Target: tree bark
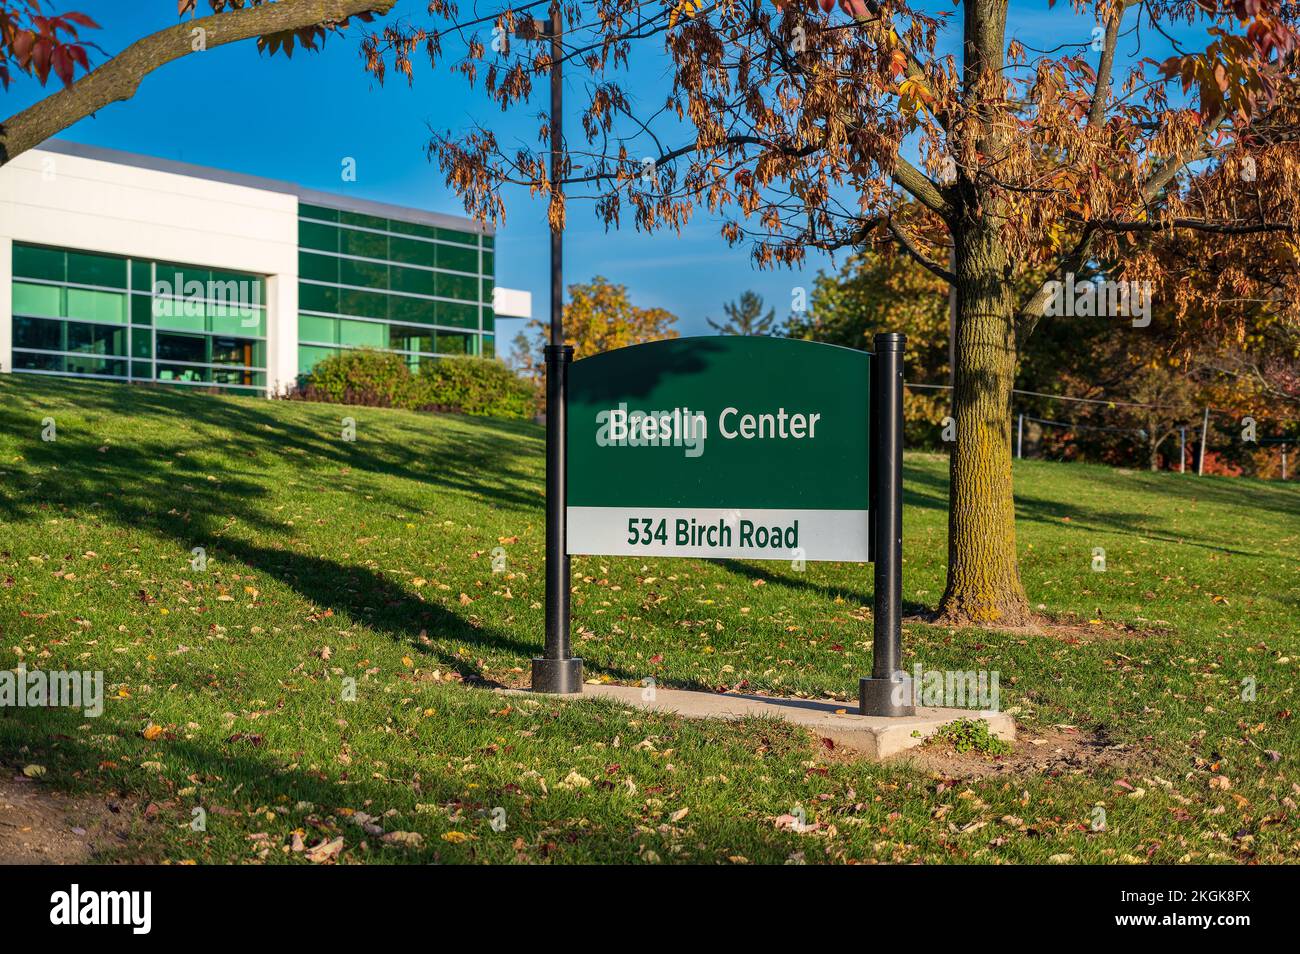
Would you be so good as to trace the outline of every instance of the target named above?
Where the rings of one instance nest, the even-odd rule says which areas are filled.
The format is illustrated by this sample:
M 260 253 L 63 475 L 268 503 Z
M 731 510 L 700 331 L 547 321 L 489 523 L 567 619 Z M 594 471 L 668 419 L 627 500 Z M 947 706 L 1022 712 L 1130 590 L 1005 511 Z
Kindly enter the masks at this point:
M 241 40 L 343 20 L 366 12 L 389 13 L 397 0 L 280 0 L 276 2 L 243 8 L 186 21 L 144 37 L 69 86 L 45 98 L 0 123 L 0 167 L 110 103 L 131 99 L 145 75 L 183 56 Z M 204 38 L 201 46 L 195 42 L 196 30 Z
M 1006 277 L 1007 255 L 994 225 L 976 223 L 956 231 L 958 319 L 953 411 L 957 426 L 956 452 L 951 456 L 947 587 L 940 604 L 940 620 L 956 624 L 1025 624 L 1032 618 L 1018 570 L 1011 465 L 1011 399 L 1017 359 L 1013 300 Z
M 990 180 L 978 171 L 960 174 L 954 190 L 959 209 L 950 222 L 956 255 L 957 322 L 952 412 L 957 424 L 957 447 L 951 457 L 947 586 L 939 608 L 940 621 L 958 625 L 1023 625 L 1032 619 L 1018 569 L 1011 463 L 1011 399 L 1017 360 L 1016 327 L 1008 254 L 1000 229 L 1004 218 L 1002 204 Z M 1006 152 L 1014 124 L 1006 108 L 1002 75 L 1007 0 L 972 0 L 964 5 L 963 84 L 965 153 L 989 158 L 990 165 Z

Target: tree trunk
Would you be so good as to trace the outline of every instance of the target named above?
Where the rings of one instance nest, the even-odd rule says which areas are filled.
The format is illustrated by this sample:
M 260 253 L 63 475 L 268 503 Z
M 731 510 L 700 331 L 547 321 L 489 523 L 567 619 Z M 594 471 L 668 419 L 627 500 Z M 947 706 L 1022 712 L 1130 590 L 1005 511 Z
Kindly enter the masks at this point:
M 1017 358 L 1013 306 L 1007 270 L 1007 255 L 994 223 L 967 220 L 964 228 L 956 229 L 958 318 L 953 416 L 957 423 L 957 446 L 950 463 L 949 558 L 946 590 L 939 607 L 941 621 L 956 624 L 987 624 L 1022 625 L 1032 619 L 1018 570 L 1011 465 L 1012 460 L 1010 404 Z

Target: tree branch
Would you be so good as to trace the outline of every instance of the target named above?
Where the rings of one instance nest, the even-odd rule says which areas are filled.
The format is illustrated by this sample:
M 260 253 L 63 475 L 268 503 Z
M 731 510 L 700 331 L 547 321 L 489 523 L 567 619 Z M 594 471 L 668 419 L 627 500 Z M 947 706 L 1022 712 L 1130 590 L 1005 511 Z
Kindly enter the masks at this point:
M 0 166 L 109 104 L 132 98 L 146 74 L 195 51 L 195 30 L 204 30 L 200 51 L 264 35 L 340 22 L 363 13 L 388 14 L 397 0 L 280 0 L 253 7 L 245 7 L 183 22 L 140 39 L 68 87 L 45 98 L 0 123 Z

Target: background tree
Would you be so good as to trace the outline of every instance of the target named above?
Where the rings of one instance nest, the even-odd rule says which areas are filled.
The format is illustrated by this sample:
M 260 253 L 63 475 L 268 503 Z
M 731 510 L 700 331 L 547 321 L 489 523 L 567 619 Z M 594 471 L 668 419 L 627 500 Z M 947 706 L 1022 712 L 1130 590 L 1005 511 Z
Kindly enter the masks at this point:
M 763 297 L 749 289 L 741 294 L 739 301 L 724 304 L 723 308 L 726 320 L 720 323 L 714 321 L 710 318 L 705 318 L 708 325 L 721 334 L 752 336 L 771 334 L 775 320 L 775 309 L 768 309 L 765 315 Z
M 948 580 L 939 610 L 950 623 L 1025 623 L 1031 616 L 1019 575 L 1011 475 L 1010 406 L 1019 348 L 1040 322 L 1049 302 L 1048 281 L 1089 268 L 1141 280 L 1160 271 L 1154 238 L 1191 229 L 1214 233 L 1228 257 L 1257 242 L 1300 233 L 1300 112 L 1296 108 L 1297 10 L 1279 0 L 1076 0 L 1072 7 L 1095 17 L 1097 30 L 1039 52 L 1008 36 L 1008 0 L 963 0 L 956 13 L 919 11 L 903 0 L 841 0 L 839 12 L 791 2 L 772 10 L 759 3 L 554 0 L 564 24 L 564 60 L 582 76 L 581 133 L 569 142 L 560 176 L 571 198 L 590 198 L 599 217 L 612 226 L 628 216 L 639 230 L 678 229 L 702 206 L 722 218 L 721 235 L 731 243 L 749 242 L 758 265 L 798 264 L 810 248 L 857 248 L 883 236 L 958 291 L 954 410 L 958 431 L 950 472 Z M 548 44 L 507 42 L 521 20 L 529 36 L 536 3 L 482 8 L 462 17 L 451 0 L 433 0 L 431 26 L 397 23 L 366 39 L 367 67 L 381 80 L 391 65 L 410 78 L 416 52 L 441 63 L 448 37 L 467 41 L 446 58 L 506 110 L 525 103 L 552 66 Z M 539 150 L 503 148 L 492 129 L 479 126 L 462 135 L 436 134 L 428 147 L 470 213 L 496 220 L 504 214 L 503 187 L 514 183 L 549 197 L 549 222 L 562 228 L 567 211 Z M 662 95 L 628 91 L 620 75 L 636 57 L 656 54 L 671 65 Z M 1207 314 L 1224 321 L 1234 306 L 1227 296 Z M 542 113 L 537 134 L 543 139 L 550 119 Z M 959 54 L 939 54 L 941 37 Z
M 575 360 L 623 347 L 679 336 L 674 326 L 678 318 L 663 308 L 643 308 L 632 304 L 625 286 L 597 275 L 589 283 L 568 285 L 568 298 L 563 314 L 566 343 L 574 347 Z M 515 338 L 513 364 L 520 373 L 540 384 L 545 368 L 543 349 L 549 339 L 549 322 L 533 318 Z
M 363 22 L 392 9 L 394 0 L 207 0 L 213 15 L 191 19 L 141 38 L 92 70 L 88 50 L 98 48 L 82 40 L 80 30 L 99 29 L 99 23 L 81 13 L 56 14 L 46 10 L 44 0 L 0 0 L 0 83 L 7 89 L 16 70 L 45 85 L 52 74 L 63 83 L 63 88 L 0 123 L 0 166 L 109 104 L 133 97 L 143 77 L 177 58 L 255 37 L 260 50 L 291 55 L 296 41 L 304 49 L 315 50 L 329 32 L 344 29 L 352 16 Z M 198 0 L 177 0 L 178 16 L 194 13 Z

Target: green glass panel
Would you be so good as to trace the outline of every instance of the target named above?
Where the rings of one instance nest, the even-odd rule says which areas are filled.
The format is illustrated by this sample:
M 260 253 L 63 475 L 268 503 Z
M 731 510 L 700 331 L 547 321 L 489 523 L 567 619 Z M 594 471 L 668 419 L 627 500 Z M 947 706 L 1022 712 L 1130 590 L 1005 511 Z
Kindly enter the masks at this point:
M 345 229 L 340 231 L 340 242 L 339 251 L 343 254 L 380 259 L 386 259 L 388 255 L 388 238 L 384 235 Z
M 437 321 L 439 303 L 429 300 L 396 295 L 391 295 L 389 299 L 389 311 L 388 316 L 391 320 L 403 322 L 413 322 L 423 324 L 433 324 Z
M 132 362 L 131 367 L 131 375 L 134 379 L 149 380 L 153 380 L 153 372 L 152 365 L 147 362 Z
M 136 328 L 131 331 L 131 353 L 134 358 L 152 358 L 152 333 L 147 330 Z
M 13 248 L 13 272 L 16 277 L 35 278 L 61 282 L 66 281 L 66 256 L 62 250 L 14 243 Z
M 127 278 L 127 259 L 90 253 L 69 251 L 67 255 L 68 281 L 72 283 L 103 286 L 126 289 L 128 285 Z
M 482 247 L 485 249 L 494 249 L 494 236 L 490 235 L 484 235 L 482 238 Z
M 436 287 L 438 296 L 476 302 L 479 300 L 479 280 L 474 277 L 455 275 L 439 272 L 436 279 Z
M 396 233 L 434 239 L 438 238 L 438 232 L 436 228 L 422 224 L 389 219 L 389 230 Z
M 210 341 L 210 363 L 259 368 L 265 366 L 265 356 L 264 343 L 250 339 L 225 336 L 213 336 Z
M 302 247 L 333 252 L 339 251 L 339 229 L 334 226 L 303 222 L 299 223 L 299 243 Z
M 346 211 L 340 211 L 339 220 L 342 225 L 356 226 L 384 231 L 388 230 L 388 222 L 386 218 L 361 213 Z
M 489 278 L 482 279 L 482 295 L 480 300 L 486 304 L 490 305 L 493 301 L 493 297 L 494 281 Z
M 390 288 L 396 292 L 404 292 L 414 294 L 433 295 L 435 287 L 434 273 L 426 270 L 396 266 L 392 266 L 390 272 Z
M 439 302 L 438 307 L 438 323 L 455 327 L 478 328 L 478 305 L 463 305 L 444 302 Z
M 327 343 L 338 343 L 338 319 L 304 315 L 300 315 L 298 321 L 298 336 L 300 341 Z
M 64 289 L 56 286 L 37 285 L 15 282 L 13 286 L 12 307 L 14 314 L 54 317 L 61 317 L 64 312 Z
M 485 331 L 494 331 L 495 321 L 495 312 L 490 308 L 484 308 L 482 311 L 482 326 Z
M 436 336 L 437 352 L 441 354 L 454 355 L 465 355 L 471 353 L 470 346 L 471 337 L 468 333 L 446 332 L 439 331 Z
M 111 327 L 100 325 L 69 322 L 67 326 L 67 341 L 65 351 L 126 357 L 128 349 L 128 329 Z
M 131 290 L 140 291 L 152 292 L 152 262 L 132 259 L 130 265 L 130 272 Z
M 142 325 L 151 325 L 153 316 L 153 299 L 149 296 L 132 294 L 131 299 L 131 319 L 133 324 Z
M 154 319 L 156 327 L 161 328 L 200 332 L 205 332 L 207 328 L 207 320 L 203 314 L 194 315 L 185 313 L 184 306 L 174 307 L 180 304 L 158 299 L 157 304 L 166 306 L 161 313 L 155 312 Z
M 67 291 L 67 312 L 69 317 L 97 321 L 126 324 L 127 320 L 127 294 L 70 288 Z
M 494 337 L 491 335 L 484 335 L 482 338 L 482 353 L 484 357 L 495 357 Z
M 437 249 L 437 263 L 439 268 L 479 274 L 478 248 L 459 248 L 442 245 Z
M 15 317 L 12 324 L 13 347 L 55 351 L 65 351 L 63 333 L 64 322 L 55 320 Z
M 309 346 L 300 346 L 298 350 L 299 354 L 298 369 L 300 374 L 309 373 L 317 363 L 334 354 L 338 353 L 337 349 Z
M 422 242 L 417 240 L 392 237 L 389 241 L 389 258 L 395 262 L 433 267 L 436 263 L 436 256 L 440 246 L 427 242 Z
M 208 330 L 214 333 L 243 336 L 265 336 L 265 310 L 223 305 L 209 305 Z
M 494 253 L 485 250 L 482 254 L 482 274 L 490 277 L 494 276 Z
M 479 237 L 477 233 L 473 232 L 468 232 L 444 228 L 439 228 L 437 231 L 439 239 L 477 247 Z
M 339 219 L 339 210 L 315 205 L 299 203 L 299 215 L 304 218 L 318 219 L 331 222 L 337 222 Z
M 299 274 L 300 278 L 336 283 L 339 279 L 339 259 L 333 256 L 299 252 Z
M 65 360 L 62 356 L 14 351 L 12 359 L 14 369 L 40 370 L 60 372 L 64 371 Z
M 388 265 L 344 259 L 340 259 L 340 283 L 346 285 L 355 285 L 378 290 L 388 290 Z
M 113 376 L 126 377 L 128 364 L 125 360 L 88 356 L 77 355 L 64 357 L 64 369 L 66 373 L 72 374 Z
M 387 345 L 388 337 L 388 325 L 379 323 L 339 320 L 339 342 L 344 345 L 382 348 Z
M 195 383 L 208 383 L 211 378 L 211 369 L 206 368 L 171 365 L 166 366 L 161 364 L 156 367 L 158 380 L 167 381 L 175 381 Z
M 434 352 L 434 333 L 431 329 L 409 326 L 389 325 L 389 339 L 388 346 L 390 350 L 405 351 Z
M 208 337 L 203 335 L 189 335 L 165 333 L 159 332 L 157 336 L 157 360 L 192 362 L 208 362 Z
M 388 295 L 380 293 L 342 289 L 339 293 L 339 306 L 338 310 L 340 314 L 383 319 L 388 317 Z
M 299 290 L 299 306 L 301 310 L 335 313 L 339 312 L 339 289 L 334 287 L 304 283 L 300 283 Z
M 265 375 L 259 372 L 219 368 L 215 368 L 210 370 L 210 381 L 215 384 L 242 386 L 265 386 Z

